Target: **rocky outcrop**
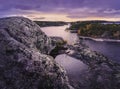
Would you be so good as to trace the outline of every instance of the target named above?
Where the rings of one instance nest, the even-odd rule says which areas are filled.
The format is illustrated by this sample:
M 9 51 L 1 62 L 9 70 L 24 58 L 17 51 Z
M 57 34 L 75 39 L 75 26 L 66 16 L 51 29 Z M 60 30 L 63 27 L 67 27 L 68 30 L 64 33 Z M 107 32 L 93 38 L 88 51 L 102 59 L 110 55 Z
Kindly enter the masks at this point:
M 23 44 L 27 47 L 37 49 L 42 53 L 46 53 L 46 54 L 50 52 L 55 46 L 51 39 L 49 38 L 41 31 L 39 26 L 33 22 L 28 19 L 19 17 L 19 18 L 17 17 L 13 17 L 15 18 L 6 18 L 0 19 L 0 29 L 4 29 L 11 37 L 12 38 L 13 38 L 19 42 Z
M 54 37 L 50 37 L 55 43 L 59 44 L 62 43 L 60 44 L 65 44 L 65 42 L 63 38 L 61 37 L 56 37 L 52 36 Z
M 61 54 L 64 54 L 67 49 L 67 47 L 65 46 L 67 43 L 68 42 L 64 41 L 64 39 L 60 37 L 50 37 L 56 45 L 56 47 L 52 50 L 51 51 L 49 55 L 50 55 L 55 58 L 57 56 Z
M 71 50 L 74 52 L 70 53 L 72 52 L 66 53 L 70 56 L 76 58 L 80 60 L 85 64 L 88 65 L 89 68 L 88 69 L 83 71 L 82 78 L 80 76 L 79 82 L 73 82 L 72 79 L 74 78 L 70 78 L 71 86 L 72 84 L 75 88 L 76 89 L 120 89 L 120 64 L 112 61 L 111 60 L 107 58 L 103 55 L 97 52 L 93 51 L 91 51 L 86 45 L 82 43 L 79 43 L 74 46 L 69 46 L 69 50 Z
M 40 29 L 40 27 L 30 20 L 26 18 L 20 17 L 12 17 L 10 18 L 6 18 L 0 19 L 0 89 L 70 89 L 70 88 L 67 77 L 63 68 L 58 65 L 51 56 L 47 55 L 55 46 L 51 39 L 46 36 Z

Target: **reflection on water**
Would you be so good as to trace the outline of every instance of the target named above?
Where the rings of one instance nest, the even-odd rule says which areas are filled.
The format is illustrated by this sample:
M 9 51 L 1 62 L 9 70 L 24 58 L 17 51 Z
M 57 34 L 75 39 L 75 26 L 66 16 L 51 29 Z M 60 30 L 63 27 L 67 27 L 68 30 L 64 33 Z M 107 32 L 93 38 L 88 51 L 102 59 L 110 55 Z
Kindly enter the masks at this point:
M 86 65 L 81 61 L 74 58 L 68 56 L 64 54 L 57 56 L 55 59 L 57 63 L 64 67 L 64 69 L 66 69 L 68 75 L 73 77 L 77 79 L 77 78 L 81 78 L 80 77 L 83 72 L 84 71 L 89 67 Z
M 47 34 L 49 36 L 56 36 L 61 37 L 69 43 L 67 44 L 72 44 L 76 43 L 76 42 L 78 39 L 77 35 L 75 33 L 71 34 L 70 32 L 65 31 L 65 29 L 70 25 L 67 25 L 63 26 L 58 26 L 48 27 L 44 27 L 40 29 Z

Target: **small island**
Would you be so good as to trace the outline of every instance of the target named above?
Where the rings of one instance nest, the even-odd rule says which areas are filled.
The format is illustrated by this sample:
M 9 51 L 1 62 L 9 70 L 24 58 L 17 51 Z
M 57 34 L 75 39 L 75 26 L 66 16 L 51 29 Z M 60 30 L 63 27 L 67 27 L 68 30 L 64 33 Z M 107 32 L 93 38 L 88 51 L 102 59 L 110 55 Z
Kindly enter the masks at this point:
M 74 32 L 79 34 L 77 35 L 88 37 L 96 38 L 111 39 L 120 40 L 120 23 L 119 22 L 115 22 L 101 21 L 82 21 L 78 22 L 75 22 L 71 23 L 71 24 L 70 28 L 69 28 L 71 32 Z

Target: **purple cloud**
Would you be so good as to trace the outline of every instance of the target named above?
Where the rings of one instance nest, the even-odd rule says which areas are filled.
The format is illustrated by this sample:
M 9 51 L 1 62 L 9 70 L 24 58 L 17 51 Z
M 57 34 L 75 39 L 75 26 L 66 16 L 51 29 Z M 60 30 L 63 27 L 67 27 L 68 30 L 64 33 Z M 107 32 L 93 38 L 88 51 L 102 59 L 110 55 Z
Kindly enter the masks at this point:
M 120 4 L 119 6 L 120 0 L 0 0 L 0 17 L 2 17 L 12 15 L 17 15 L 28 14 L 32 13 L 27 11 L 34 11 L 46 13 L 63 13 L 67 14 L 67 17 L 70 18 L 83 18 L 92 16 L 105 17 L 119 17 L 120 11 Z

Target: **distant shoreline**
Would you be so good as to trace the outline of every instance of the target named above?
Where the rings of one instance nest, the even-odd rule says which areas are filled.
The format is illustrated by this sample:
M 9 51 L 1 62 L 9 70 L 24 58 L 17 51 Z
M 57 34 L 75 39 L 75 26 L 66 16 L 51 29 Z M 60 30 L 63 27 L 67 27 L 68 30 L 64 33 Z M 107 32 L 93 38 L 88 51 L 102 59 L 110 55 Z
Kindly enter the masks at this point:
M 101 38 L 96 38 L 83 36 L 78 35 L 79 38 L 82 39 L 80 38 L 85 39 L 89 39 L 95 41 L 99 41 L 104 42 L 102 41 L 107 42 L 120 42 L 120 40 L 114 39 Z M 74 31 L 66 29 L 66 31 L 68 31 L 72 33 L 76 33 L 77 35 L 77 30 Z
M 120 42 L 120 40 L 112 39 L 99 38 L 86 37 L 84 36 L 79 36 L 80 39 L 89 39 L 94 41 L 107 42 Z
M 57 21 L 33 21 L 41 27 L 45 27 L 58 26 L 63 26 L 69 24 L 67 22 Z

